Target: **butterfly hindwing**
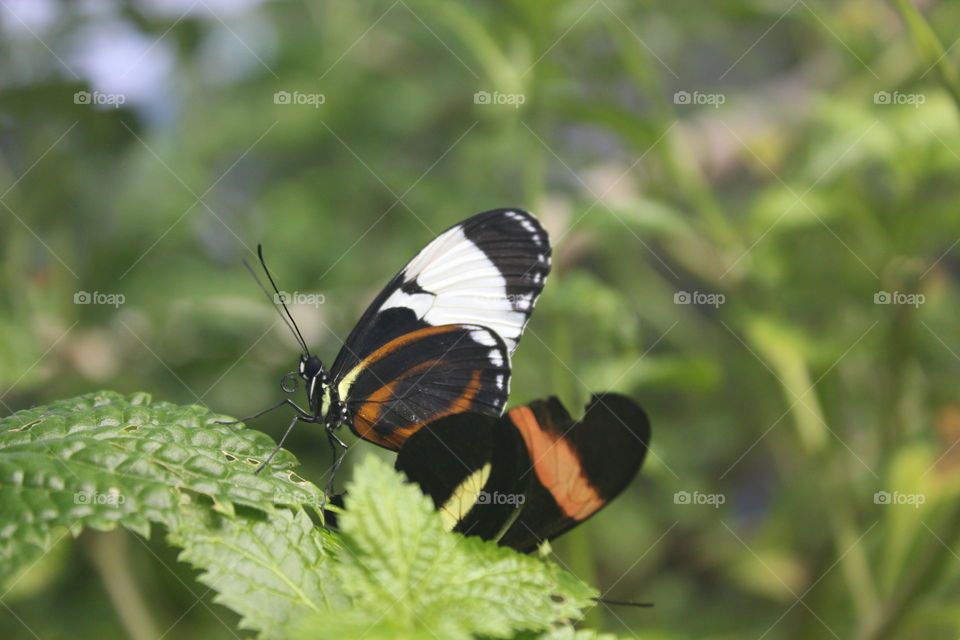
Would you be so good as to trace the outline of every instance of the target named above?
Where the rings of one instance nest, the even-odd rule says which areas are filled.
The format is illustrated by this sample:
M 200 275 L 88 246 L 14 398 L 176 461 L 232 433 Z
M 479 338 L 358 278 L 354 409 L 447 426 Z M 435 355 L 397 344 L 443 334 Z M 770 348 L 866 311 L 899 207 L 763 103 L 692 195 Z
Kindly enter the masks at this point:
M 550 270 L 551 251 L 547 234 L 534 216 L 519 209 L 499 209 L 478 214 L 444 231 L 415 256 L 388 284 L 373 301 L 347 339 L 331 370 L 334 380 L 348 374 L 365 356 L 402 335 L 427 327 L 454 324 L 471 324 L 483 326 L 498 334 L 512 355 Z
M 513 518 L 526 492 L 527 479 L 523 477 L 526 457 L 518 432 L 500 419 L 473 413 L 459 413 L 431 423 L 411 436 L 400 451 L 395 466 L 419 486 L 435 502 L 447 529 L 488 539 L 495 539 Z
M 629 398 L 618 394 L 606 393 L 593 396 L 581 420 L 575 423 L 556 397 L 513 409 L 505 416 L 522 435 L 530 460 L 527 473 L 532 476 L 526 501 L 520 515 L 500 540 L 501 544 L 525 551 L 533 550 L 540 542 L 556 537 L 590 517 L 625 489 L 636 475 L 646 455 L 650 437 L 649 421 L 641 408 Z
M 644 461 L 650 437 L 650 425 L 642 409 L 630 399 L 617 394 L 599 394 L 592 397 L 581 420 L 575 422 L 555 397 L 515 408 L 499 418 L 464 413 L 443 418 L 420 429 L 400 451 L 395 465 L 432 498 L 454 531 L 499 540 L 500 544 L 528 553 L 542 542 L 556 537 L 593 515 L 626 488 Z
M 484 327 L 471 325 L 442 325 L 435 327 L 426 327 L 401 335 L 370 353 L 338 382 L 339 397 L 346 405 L 350 427 L 362 438 L 393 450 L 399 449 L 410 435 L 426 423 L 449 415 L 466 411 L 497 416 L 503 411 L 509 390 L 509 355 L 506 346 L 497 334 Z

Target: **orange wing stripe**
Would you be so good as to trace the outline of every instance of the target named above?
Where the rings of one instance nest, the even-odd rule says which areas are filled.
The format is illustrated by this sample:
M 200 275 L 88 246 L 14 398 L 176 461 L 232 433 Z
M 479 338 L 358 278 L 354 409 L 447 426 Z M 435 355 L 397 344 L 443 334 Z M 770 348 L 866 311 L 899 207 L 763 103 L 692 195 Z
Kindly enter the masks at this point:
M 391 352 L 416 341 L 421 340 L 432 335 L 446 333 L 459 330 L 463 327 L 460 325 L 438 325 L 440 326 L 427 327 L 404 334 L 386 343 L 365 357 L 356 367 L 366 367 L 387 355 Z
M 479 391 L 481 386 L 480 381 L 483 370 L 477 369 L 473 371 L 470 382 L 465 386 L 463 392 L 444 409 L 420 422 L 394 429 L 386 433 L 378 432 L 375 427 L 379 420 L 385 403 L 390 401 L 395 394 L 395 387 L 399 381 L 423 371 L 428 371 L 440 361 L 426 361 L 410 369 L 402 376 L 382 386 L 365 400 L 354 420 L 354 429 L 360 437 L 385 447 L 396 450 L 402 446 L 406 439 L 425 424 L 451 414 L 468 411 L 472 406 L 472 401 Z M 404 402 L 401 398 L 396 402 Z
M 584 520 L 603 506 L 604 501 L 584 474 L 581 460 L 578 454 L 568 441 L 561 436 L 542 428 L 530 407 L 522 406 L 511 410 L 508 415 L 523 437 L 529 452 L 538 479 L 551 494 L 565 515 L 579 521 Z

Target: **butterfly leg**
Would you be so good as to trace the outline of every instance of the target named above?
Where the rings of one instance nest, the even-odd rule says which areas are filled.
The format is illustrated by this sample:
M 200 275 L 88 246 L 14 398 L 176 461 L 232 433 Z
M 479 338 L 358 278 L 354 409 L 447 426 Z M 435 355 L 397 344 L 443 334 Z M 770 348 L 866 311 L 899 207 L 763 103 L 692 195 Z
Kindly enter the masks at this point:
M 324 490 L 321 507 L 321 513 L 325 509 L 328 498 L 333 492 L 336 475 L 342 463 L 347 452 L 348 446 L 334 433 L 333 428 L 328 427 L 327 432 L 328 442 L 330 443 L 332 454 L 332 464 L 330 473 L 330 477 Z
M 277 452 L 279 451 L 287 437 L 296 423 L 300 420 L 300 416 L 295 415 L 275 448 L 258 468 L 256 469 L 255 474 L 259 474 L 270 462 Z
M 238 420 L 228 421 L 217 421 L 217 424 L 236 424 L 246 422 L 257 418 L 283 406 L 288 405 L 294 408 L 301 418 L 309 418 L 313 416 L 310 413 L 301 408 L 291 400 L 288 398 L 268 408 L 250 416 Z

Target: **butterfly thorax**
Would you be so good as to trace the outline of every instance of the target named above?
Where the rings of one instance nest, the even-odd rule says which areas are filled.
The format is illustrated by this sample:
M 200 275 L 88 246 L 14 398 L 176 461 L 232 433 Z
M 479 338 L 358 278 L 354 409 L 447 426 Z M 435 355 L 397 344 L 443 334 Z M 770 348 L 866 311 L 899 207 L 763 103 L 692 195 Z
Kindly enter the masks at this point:
M 316 416 L 321 417 L 324 425 L 329 429 L 336 429 L 341 424 L 347 421 L 347 406 L 340 398 L 336 386 L 328 383 L 322 383 L 319 388 L 318 396 L 316 400 Z M 311 398 L 311 405 L 312 407 L 315 399 Z

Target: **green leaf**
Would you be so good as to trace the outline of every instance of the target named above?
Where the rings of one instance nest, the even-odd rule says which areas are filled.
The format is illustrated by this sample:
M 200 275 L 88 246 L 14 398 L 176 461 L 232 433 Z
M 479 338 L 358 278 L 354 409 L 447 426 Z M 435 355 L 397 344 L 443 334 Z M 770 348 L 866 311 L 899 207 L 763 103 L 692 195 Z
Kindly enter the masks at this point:
M 16 413 L 0 421 L 0 560 L 0 580 L 4 580 L 49 548 L 68 530 L 76 534 L 83 526 L 108 531 L 119 524 L 148 537 L 152 521 L 174 529 L 181 523 L 183 506 L 200 502 L 231 516 L 239 504 L 264 510 L 276 504 L 293 506 L 318 502 L 321 491 L 289 471 L 296 461 L 290 454 L 281 451 L 270 467 L 272 474 L 253 475 L 258 464 L 274 448 L 267 435 L 235 425 L 217 424 L 226 419 L 198 406 L 178 406 L 162 402 L 154 403 L 146 393 L 128 397 L 112 392 L 99 392 Z
M 517 636 L 515 640 L 618 640 L 618 636 L 614 634 L 600 633 L 590 630 L 576 630 L 569 626 L 565 626 L 539 634 L 522 634 Z
M 546 630 L 550 625 L 581 616 L 597 593 L 571 575 L 546 560 L 526 556 L 491 543 L 446 532 L 432 502 L 413 485 L 402 483 L 401 476 L 372 455 L 358 467 L 354 481 L 349 485 L 346 511 L 340 518 L 343 545 L 334 570 L 345 591 L 349 594 L 356 608 L 343 614 L 318 618 L 313 625 L 305 626 L 304 638 L 312 630 L 323 628 L 326 637 L 335 638 L 427 638 L 464 639 L 479 635 L 500 638 L 512 637 L 518 630 Z
M 204 570 L 199 580 L 218 591 L 215 601 L 241 613 L 241 627 L 262 631 L 261 638 L 285 638 L 291 623 L 304 617 L 337 607 L 344 608 L 349 602 L 331 578 L 333 535 L 321 527 L 317 527 L 303 510 L 275 509 L 269 519 L 233 518 L 211 512 L 197 513 L 195 518 L 184 518 L 180 527 L 169 535 L 170 542 L 185 549 L 178 558 Z
M 513 637 L 519 632 L 550 632 L 549 638 L 593 638 L 558 634 L 593 603 L 594 591 L 553 563 L 445 531 L 431 500 L 373 455 L 358 467 L 341 520 L 341 536 L 316 525 L 310 511 L 322 497 L 319 488 L 292 473 L 295 458 L 281 451 L 267 474 L 255 475 L 256 467 L 274 446 L 268 437 L 237 424 L 220 424 L 222 418 L 201 407 L 154 402 L 144 393 L 128 397 L 104 391 L 25 411 L 0 420 L 0 558 L 4 580 L 34 561 L 69 533 L 76 534 L 84 527 L 108 530 L 119 525 L 148 536 L 153 522 L 165 526 L 171 543 L 184 548 L 179 558 L 201 570 L 200 581 L 217 591 L 216 601 L 240 613 L 242 626 L 265 638 L 316 637 L 320 630 L 326 638 L 432 638 Z

